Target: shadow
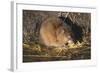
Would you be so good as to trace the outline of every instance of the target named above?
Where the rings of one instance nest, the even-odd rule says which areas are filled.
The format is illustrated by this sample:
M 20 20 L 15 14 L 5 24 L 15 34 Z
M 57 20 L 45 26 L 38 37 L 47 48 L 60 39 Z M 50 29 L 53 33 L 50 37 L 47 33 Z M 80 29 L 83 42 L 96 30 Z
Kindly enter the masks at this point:
M 60 19 L 64 21 L 65 24 L 66 22 L 66 27 L 69 26 L 70 26 L 71 29 L 74 36 L 73 36 L 75 44 L 78 40 L 79 41 L 82 42 L 82 38 L 83 34 L 82 27 L 77 24 L 78 23 L 73 23 L 73 21 L 72 21 L 67 17 L 68 18 L 63 17 L 59 17 Z
M 8 70 L 7 68 L 8 71 L 13 72 L 13 70 L 9 68 Z

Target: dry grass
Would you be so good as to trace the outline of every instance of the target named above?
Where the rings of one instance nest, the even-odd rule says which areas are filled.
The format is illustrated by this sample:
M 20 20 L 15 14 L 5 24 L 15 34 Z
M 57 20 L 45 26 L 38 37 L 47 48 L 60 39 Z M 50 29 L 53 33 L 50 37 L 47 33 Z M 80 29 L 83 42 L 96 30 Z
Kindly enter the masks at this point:
M 56 59 L 57 60 L 75 60 L 79 59 L 77 60 L 84 59 L 90 59 L 91 55 L 90 57 L 91 53 L 91 50 L 89 46 L 90 46 L 90 45 L 83 42 L 81 44 L 79 41 L 75 44 L 73 44 L 67 45 L 63 47 L 56 47 L 50 48 L 43 46 L 39 44 L 34 43 L 28 44 L 23 44 L 23 54 L 24 62 L 28 62 L 33 61 L 31 62 L 36 61 L 52 61 Z

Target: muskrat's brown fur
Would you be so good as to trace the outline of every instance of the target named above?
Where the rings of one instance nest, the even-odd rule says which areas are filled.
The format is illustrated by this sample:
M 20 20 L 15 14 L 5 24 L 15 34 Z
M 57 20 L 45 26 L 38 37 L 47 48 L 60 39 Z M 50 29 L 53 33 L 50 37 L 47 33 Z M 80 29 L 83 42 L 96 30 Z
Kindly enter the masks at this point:
M 70 28 L 68 27 L 70 26 L 67 27 L 63 25 L 65 24 L 60 18 L 56 17 L 50 17 L 46 19 L 41 25 L 40 32 L 40 36 L 42 43 L 46 46 L 53 46 L 58 47 L 59 46 L 63 46 L 67 43 L 72 43 L 73 41 L 72 36 L 71 38 L 72 33 Z

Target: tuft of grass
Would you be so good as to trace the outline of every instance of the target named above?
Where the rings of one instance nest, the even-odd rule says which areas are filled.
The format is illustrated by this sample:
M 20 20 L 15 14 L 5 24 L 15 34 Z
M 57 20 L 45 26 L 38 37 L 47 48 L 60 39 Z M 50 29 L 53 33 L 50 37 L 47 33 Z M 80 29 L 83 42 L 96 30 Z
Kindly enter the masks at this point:
M 26 49 L 30 49 L 30 45 L 26 44 L 23 43 L 23 48 Z

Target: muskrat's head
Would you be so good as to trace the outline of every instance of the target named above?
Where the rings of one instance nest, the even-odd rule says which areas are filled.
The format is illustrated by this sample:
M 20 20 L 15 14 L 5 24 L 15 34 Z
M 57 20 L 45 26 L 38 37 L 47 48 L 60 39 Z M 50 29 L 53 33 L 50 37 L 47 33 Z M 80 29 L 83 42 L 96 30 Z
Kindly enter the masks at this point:
M 63 45 L 73 44 L 74 42 L 73 34 L 70 27 L 68 26 L 62 26 L 58 28 L 57 31 L 57 38 L 58 42 L 59 42 Z

